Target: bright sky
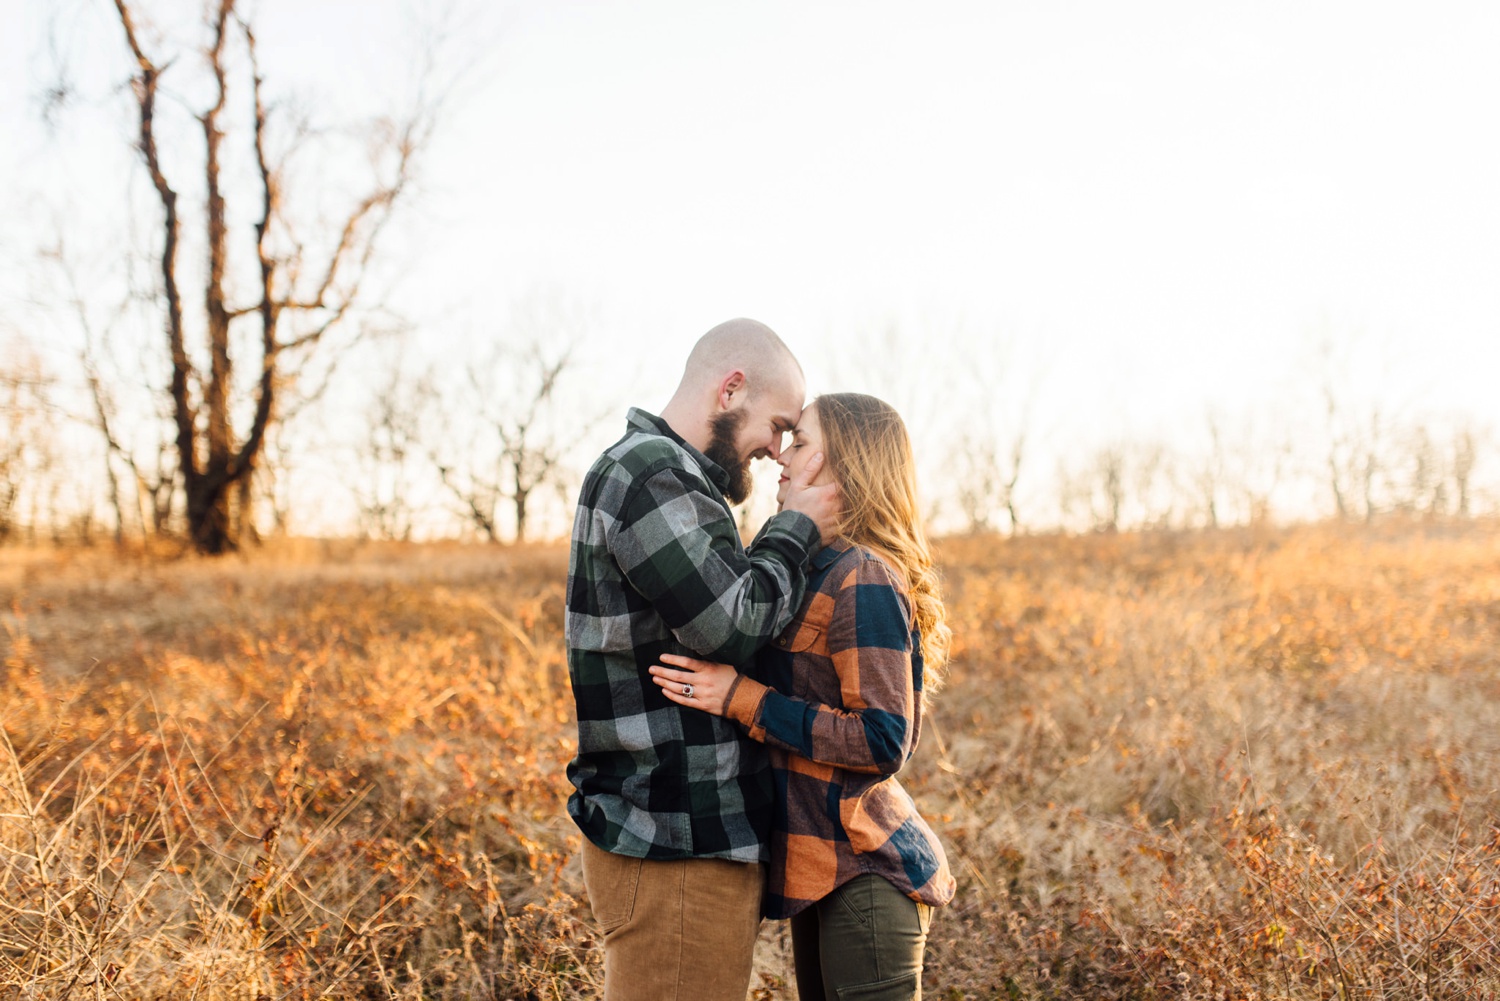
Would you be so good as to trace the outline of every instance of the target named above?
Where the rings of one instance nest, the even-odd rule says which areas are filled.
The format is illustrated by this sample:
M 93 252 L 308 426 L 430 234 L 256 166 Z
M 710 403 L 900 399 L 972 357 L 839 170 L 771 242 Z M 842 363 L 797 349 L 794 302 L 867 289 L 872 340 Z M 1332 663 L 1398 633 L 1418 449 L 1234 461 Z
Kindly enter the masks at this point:
M 464 26 L 463 41 L 483 47 L 482 57 L 430 155 L 422 196 L 399 240 L 405 278 L 394 298 L 436 340 L 471 335 L 538 284 L 598 304 L 606 335 L 590 349 L 596 379 L 630 379 L 620 396 L 650 407 L 663 401 L 690 341 L 718 320 L 744 314 L 770 322 L 804 357 L 814 389 L 888 389 L 873 370 L 908 371 L 956 334 L 1007 344 L 1010 394 L 1038 385 L 1037 419 L 1064 441 L 1085 441 L 1093 431 L 1162 434 L 1215 406 L 1234 412 L 1290 407 L 1307 381 L 1316 338 L 1334 336 L 1358 362 L 1360 391 L 1413 414 L 1465 412 L 1500 422 L 1500 5 L 1490 2 L 1051 0 L 1044 2 L 548 2 L 487 10 Z M 393 90 L 412 21 L 406 5 L 384 0 L 261 0 L 257 7 L 268 70 L 329 106 L 354 108 Z M 6 23 L 28 25 L 0 35 L 0 160 L 7 210 L 31 202 L 30 188 L 101 183 L 75 160 L 91 144 L 119 143 L 121 134 L 66 138 L 74 166 L 61 171 L 57 143 L 36 126 L 37 91 L 46 84 L 42 4 L 0 0 Z M 107 0 L 69 1 L 96 37 L 119 46 Z M 7 265 L 22 258 L 33 232 L 7 226 L 0 243 Z M 900 332 L 896 362 L 881 362 L 891 324 Z M 929 375 L 932 386 L 962 377 L 951 368 Z M 117 46 L 97 58 L 125 71 Z
M 855 350 L 859 333 L 895 314 L 909 334 L 943 335 L 955 317 L 1012 339 L 1051 339 L 1067 396 L 1104 397 L 1129 409 L 1260 395 L 1319 327 L 1391 340 L 1445 399 L 1487 405 L 1500 364 L 1500 183 L 1500 97 L 1500 7 L 1493 4 L 1191 3 L 554 4 L 518 19 L 498 58 L 502 71 L 449 138 L 456 227 L 455 289 L 483 285 L 485 275 L 537 275 L 594 288 L 684 340 L 724 314 L 750 313 L 797 339 L 831 336 L 833 351 Z

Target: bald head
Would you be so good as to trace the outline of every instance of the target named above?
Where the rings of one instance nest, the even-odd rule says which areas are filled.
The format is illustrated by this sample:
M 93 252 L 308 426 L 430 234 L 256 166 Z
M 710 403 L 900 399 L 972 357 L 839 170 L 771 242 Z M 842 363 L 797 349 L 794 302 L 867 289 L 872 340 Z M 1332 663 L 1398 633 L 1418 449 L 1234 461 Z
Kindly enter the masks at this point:
M 741 317 L 717 325 L 700 338 L 690 353 L 678 388 L 660 415 L 680 436 L 732 472 L 743 471 L 754 457 L 777 457 L 783 435 L 796 425 L 807 390 L 801 366 L 781 339 L 765 324 Z
M 727 375 L 736 371 L 743 372 L 748 391 L 755 396 L 768 389 L 801 394 L 805 391 L 805 379 L 800 365 L 780 337 L 765 324 L 746 318 L 736 318 L 715 326 L 697 341 L 688 358 L 680 387 L 695 393 L 716 385 Z

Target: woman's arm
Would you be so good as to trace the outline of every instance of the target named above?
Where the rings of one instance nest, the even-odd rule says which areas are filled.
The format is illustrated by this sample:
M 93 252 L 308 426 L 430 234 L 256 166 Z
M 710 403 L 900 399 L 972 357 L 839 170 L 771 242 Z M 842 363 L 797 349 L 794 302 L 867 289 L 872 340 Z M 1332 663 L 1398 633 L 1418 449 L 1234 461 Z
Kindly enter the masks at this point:
M 750 738 L 783 748 L 811 760 L 859 772 L 891 774 L 900 769 L 911 751 L 911 722 L 915 704 L 910 623 L 907 609 L 890 569 L 882 562 L 867 558 L 853 568 L 837 590 L 828 635 L 828 648 L 841 690 L 842 708 L 796 699 L 735 672 L 732 667 L 680 657 L 662 657 L 689 670 L 652 666 L 651 672 L 670 700 L 734 719 L 748 727 Z M 681 695 L 683 684 L 693 685 L 693 699 Z

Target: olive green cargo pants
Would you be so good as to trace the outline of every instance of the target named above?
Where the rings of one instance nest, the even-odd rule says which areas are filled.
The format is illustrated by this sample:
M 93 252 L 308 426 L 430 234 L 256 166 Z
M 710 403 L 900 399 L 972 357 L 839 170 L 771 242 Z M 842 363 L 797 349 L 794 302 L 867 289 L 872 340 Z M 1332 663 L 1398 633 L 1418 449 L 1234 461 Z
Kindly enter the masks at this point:
M 883 877 L 867 874 L 856 877 L 790 920 L 800 1001 L 920 1001 L 923 958 L 932 908 L 908 898 Z

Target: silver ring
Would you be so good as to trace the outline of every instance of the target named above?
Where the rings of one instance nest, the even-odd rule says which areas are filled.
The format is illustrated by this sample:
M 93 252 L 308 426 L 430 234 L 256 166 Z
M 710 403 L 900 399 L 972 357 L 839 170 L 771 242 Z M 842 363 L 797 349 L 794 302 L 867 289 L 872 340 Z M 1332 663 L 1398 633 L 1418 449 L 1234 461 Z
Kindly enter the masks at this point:
M 681 693 L 684 697 L 690 699 L 694 698 L 694 686 L 691 684 L 684 684 Z

